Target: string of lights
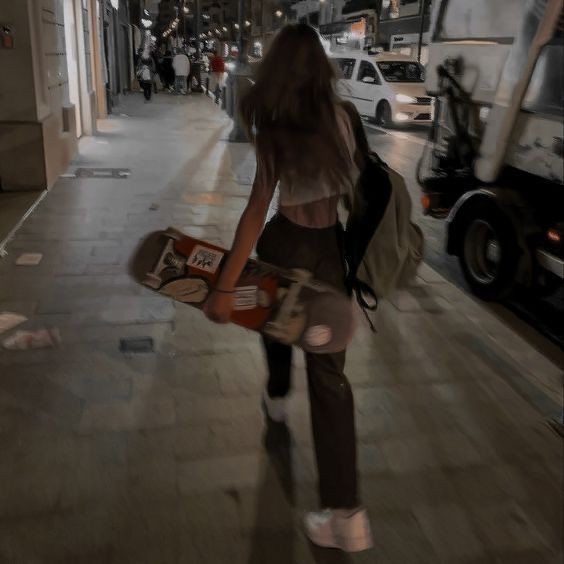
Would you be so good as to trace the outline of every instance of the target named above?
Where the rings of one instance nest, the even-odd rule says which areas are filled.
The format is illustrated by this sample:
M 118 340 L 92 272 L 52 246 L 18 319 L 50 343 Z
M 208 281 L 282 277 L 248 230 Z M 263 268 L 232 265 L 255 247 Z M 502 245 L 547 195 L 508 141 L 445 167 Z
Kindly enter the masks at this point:
M 178 32 L 178 28 L 181 23 L 182 13 L 185 17 L 191 14 L 191 11 L 187 4 L 187 0 L 184 0 L 182 6 L 178 8 L 176 17 L 172 19 L 162 33 L 162 38 L 165 39 Z M 213 29 L 199 34 L 199 39 L 206 39 L 214 36 L 220 38 L 227 35 L 232 31 L 238 31 L 240 26 L 236 21 L 232 21 L 223 25 L 219 25 Z M 212 17 L 208 14 L 202 14 L 201 16 L 202 20 L 209 22 Z M 245 20 L 244 25 L 246 28 L 250 28 L 253 22 L 249 20 Z M 281 17 L 282 13 L 279 9 L 276 13 L 276 17 Z M 177 14 L 181 12 L 182 12 L 181 16 Z

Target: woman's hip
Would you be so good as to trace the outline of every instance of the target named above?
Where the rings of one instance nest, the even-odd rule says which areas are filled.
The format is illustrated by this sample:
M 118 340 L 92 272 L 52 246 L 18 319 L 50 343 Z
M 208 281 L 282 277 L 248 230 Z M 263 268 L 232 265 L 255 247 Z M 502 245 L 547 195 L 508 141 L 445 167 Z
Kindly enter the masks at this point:
M 309 228 L 294 223 L 281 214 L 277 214 L 266 224 L 257 244 L 256 250 L 260 260 L 282 268 L 302 268 L 310 271 L 317 279 L 327 282 L 340 289 L 344 289 L 344 266 L 342 248 L 342 228 L 340 224 L 325 228 Z

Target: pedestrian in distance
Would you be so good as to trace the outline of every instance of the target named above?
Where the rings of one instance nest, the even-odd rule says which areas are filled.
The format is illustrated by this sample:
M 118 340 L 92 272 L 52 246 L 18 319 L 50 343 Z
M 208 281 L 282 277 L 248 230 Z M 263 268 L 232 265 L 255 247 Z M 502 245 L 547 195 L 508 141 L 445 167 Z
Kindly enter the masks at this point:
M 188 56 L 183 51 L 179 51 L 173 58 L 173 66 L 175 74 L 175 90 L 183 95 L 187 94 L 188 86 L 188 77 L 190 74 L 190 62 Z
M 141 58 L 139 64 L 137 72 L 137 76 L 139 81 L 140 87 L 142 88 L 144 95 L 146 101 L 150 101 L 153 87 L 153 71 L 154 63 L 151 58 Z
M 217 50 L 213 50 L 212 53 L 209 64 L 210 77 L 209 86 L 209 91 L 213 92 L 216 105 L 218 104 L 221 96 L 221 91 L 224 85 L 225 65 L 224 59 L 218 54 Z
M 171 50 L 166 50 L 163 58 L 161 62 L 161 78 L 163 82 L 165 88 L 172 93 L 175 80 L 175 74 L 173 66 L 173 58 Z
M 234 306 L 234 287 L 255 244 L 259 259 L 283 268 L 299 268 L 309 270 L 316 278 L 346 293 L 343 232 L 338 216 L 338 205 L 341 199 L 354 203 L 354 188 L 364 165 L 364 158 L 356 143 L 353 124 L 349 113 L 355 107 L 336 96 L 335 74 L 316 31 L 307 24 L 292 24 L 284 27 L 275 37 L 256 73 L 255 82 L 243 97 L 240 106 L 241 117 L 256 154 L 256 172 L 249 200 L 239 222 L 231 251 L 216 286 L 204 307 L 207 317 L 218 323 L 227 323 Z M 352 389 L 344 373 L 346 350 L 325 355 L 306 353 L 306 366 L 313 435 L 318 472 L 321 511 L 308 512 L 304 519 L 305 533 L 314 544 L 352 552 L 368 549 L 373 545 L 367 511 L 361 506 L 358 489 L 356 440 Z M 267 421 L 282 423 L 286 420 L 286 400 L 291 384 L 292 348 L 262 337 L 268 369 L 268 378 L 263 400 Z M 263 227 L 265 218 L 278 185 L 278 213 Z

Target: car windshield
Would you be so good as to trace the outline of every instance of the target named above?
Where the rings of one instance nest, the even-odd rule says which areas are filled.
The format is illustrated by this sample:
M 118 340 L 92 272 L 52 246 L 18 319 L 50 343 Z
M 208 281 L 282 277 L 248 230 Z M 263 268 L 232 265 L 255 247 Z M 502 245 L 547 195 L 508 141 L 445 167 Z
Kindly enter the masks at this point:
M 377 62 L 378 66 L 384 78 L 388 82 L 424 82 L 424 70 L 423 66 L 416 62 L 400 61 L 386 61 L 382 62 Z

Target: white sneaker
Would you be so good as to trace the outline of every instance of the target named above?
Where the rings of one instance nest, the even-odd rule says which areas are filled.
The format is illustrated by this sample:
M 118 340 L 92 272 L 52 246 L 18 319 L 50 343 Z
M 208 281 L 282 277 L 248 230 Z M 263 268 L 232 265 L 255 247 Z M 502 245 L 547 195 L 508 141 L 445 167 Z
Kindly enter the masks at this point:
M 263 405 L 266 415 L 273 421 L 279 423 L 286 421 L 287 415 L 286 402 L 286 398 L 270 398 L 266 390 L 263 395 Z
M 366 510 L 362 508 L 352 509 L 353 510 L 329 509 L 317 512 L 310 512 L 305 515 L 304 522 L 306 535 L 312 543 L 322 547 L 337 548 L 346 552 L 358 552 L 372 548 L 373 543 L 368 516 Z

